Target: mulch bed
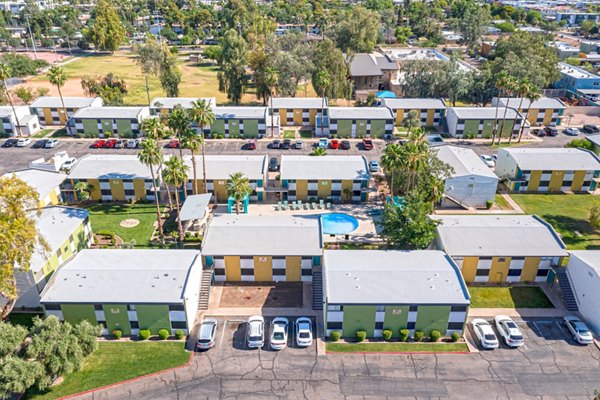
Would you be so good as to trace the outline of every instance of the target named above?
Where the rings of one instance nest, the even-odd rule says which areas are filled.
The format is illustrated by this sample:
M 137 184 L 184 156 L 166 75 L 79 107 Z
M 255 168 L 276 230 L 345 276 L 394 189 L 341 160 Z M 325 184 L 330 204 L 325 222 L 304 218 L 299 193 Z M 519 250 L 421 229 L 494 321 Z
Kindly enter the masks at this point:
M 239 282 L 235 284 L 229 283 L 224 284 L 223 290 L 220 303 L 220 307 L 255 307 L 278 308 L 298 308 L 303 306 L 303 286 L 301 282 L 265 282 L 260 284 Z

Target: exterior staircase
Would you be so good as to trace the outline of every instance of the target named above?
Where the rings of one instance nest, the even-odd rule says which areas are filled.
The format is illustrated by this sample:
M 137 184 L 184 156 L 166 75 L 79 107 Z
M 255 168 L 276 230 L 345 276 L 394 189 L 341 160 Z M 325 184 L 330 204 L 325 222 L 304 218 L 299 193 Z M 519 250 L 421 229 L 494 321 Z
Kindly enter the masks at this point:
M 323 284 L 322 271 L 321 267 L 313 267 L 312 274 L 312 289 L 313 293 L 312 298 L 313 310 L 323 310 Z
M 561 290 L 562 294 L 563 300 L 568 311 L 578 311 L 578 307 L 577 302 L 570 283 L 568 275 L 565 268 L 558 268 L 556 271 L 556 275 L 558 279 L 559 286 Z
M 199 297 L 199 310 L 206 310 L 208 309 L 212 279 L 212 274 L 213 272 L 211 268 L 204 268 L 202 274 L 201 285 L 201 289 Z

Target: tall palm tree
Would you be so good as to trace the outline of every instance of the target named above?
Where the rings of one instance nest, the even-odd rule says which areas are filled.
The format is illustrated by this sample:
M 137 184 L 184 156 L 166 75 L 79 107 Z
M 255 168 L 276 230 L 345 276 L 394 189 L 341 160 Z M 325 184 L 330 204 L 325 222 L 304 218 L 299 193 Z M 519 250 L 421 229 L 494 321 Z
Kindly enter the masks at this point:
M 202 136 L 197 134 L 193 128 L 187 128 L 182 134 L 182 138 L 181 147 L 189 150 L 191 155 L 192 162 L 193 178 L 192 190 L 194 195 L 198 193 L 197 182 L 197 167 L 195 155 L 199 151 L 202 144 L 203 140 Z M 205 189 L 206 192 L 206 186 Z
M 506 121 L 506 116 L 509 106 L 509 102 L 513 95 L 517 92 L 518 88 L 518 82 L 516 78 L 510 76 L 506 79 L 505 86 L 505 91 L 507 95 L 507 100 L 505 104 L 504 112 L 502 120 L 498 134 L 498 144 L 500 144 Z M 510 136 L 513 133 L 509 133 Z
M 65 117 L 65 121 L 68 121 L 68 116 L 66 108 L 64 102 L 61 90 L 61 86 L 62 88 L 66 82 L 67 78 L 63 68 L 55 65 L 51 67 L 47 75 L 49 82 L 53 85 L 57 87 L 63 110 Z
M 494 122 L 492 134 L 492 145 L 493 145 L 497 134 L 498 122 L 498 113 L 500 105 L 500 98 L 502 98 L 503 92 L 506 85 L 506 81 L 508 77 L 508 73 L 505 71 L 503 71 L 498 74 L 495 84 L 496 89 L 498 90 L 497 97 Z
M 277 70 L 272 67 L 268 67 L 265 71 L 265 82 L 269 89 L 270 103 L 271 125 L 271 137 L 274 137 L 274 125 L 273 104 L 273 98 L 276 88 L 279 83 L 279 74 Z
M 198 99 L 200 100 L 192 102 L 192 107 L 190 111 L 192 120 L 198 125 L 200 134 L 202 138 L 201 143 L 201 147 L 203 170 L 203 182 L 205 193 L 207 190 L 206 164 L 205 159 L 205 146 L 204 127 L 210 127 L 215 120 L 215 115 L 212 107 L 209 102 L 202 99 Z
M 421 129 L 418 129 L 410 135 L 409 140 L 404 146 L 404 157 L 401 161 L 402 167 L 406 172 L 405 194 L 407 194 L 415 187 L 415 179 L 419 172 L 424 168 L 428 161 L 429 149 L 425 136 Z
M 536 85 L 532 83 L 530 83 L 524 95 L 530 103 L 530 105 L 535 101 L 541 97 L 541 92 L 540 88 Z M 523 133 L 525 125 L 525 119 L 524 119 L 521 125 L 518 140 L 520 144 Z
M 7 80 L 12 77 L 12 71 L 9 65 L 5 64 L 4 62 L 0 62 L 0 79 L 3 82 L 5 95 L 12 109 L 12 111 L 16 121 L 16 132 L 20 137 L 21 133 L 21 129 L 19 120 L 7 85 Z
M 163 164 L 163 155 L 160 150 L 158 142 L 154 139 L 148 139 L 141 143 L 142 150 L 138 154 L 138 158 L 141 163 L 147 166 L 150 170 L 152 181 L 158 226 L 161 243 L 164 243 L 164 232 L 161 217 L 161 213 L 159 201 L 159 194 L 157 189 L 155 173 L 155 169 Z
M 325 103 L 327 96 L 329 90 L 330 90 L 332 83 L 330 75 L 327 71 L 321 71 L 317 76 L 317 86 L 321 88 L 321 92 L 320 95 L 322 99 L 321 112 L 321 136 L 324 136 L 325 110 Z
M 236 206 L 236 214 L 239 214 L 239 210 L 241 201 L 245 199 L 246 197 L 251 195 L 252 191 L 250 184 L 249 179 L 240 172 L 235 173 L 231 174 L 227 184 L 227 189 L 229 197 L 235 198 Z
M 167 118 L 167 124 L 174 132 L 180 143 L 181 141 L 181 133 L 186 129 L 190 127 L 191 123 L 191 119 L 189 115 L 188 111 L 179 105 L 176 105 L 169 114 Z M 179 148 L 180 158 L 183 158 L 183 150 L 180 145 Z
M 164 138 L 166 131 L 164 126 L 158 117 L 150 117 L 142 120 L 141 125 L 141 130 L 148 139 L 153 139 L 157 142 Z
M 188 178 L 187 173 L 188 168 L 184 163 L 182 159 L 177 157 L 170 157 L 165 163 L 165 168 L 162 172 L 165 182 L 174 186 L 175 190 L 175 197 L 177 216 L 179 239 L 181 243 L 184 239 L 184 234 L 180 214 L 180 203 L 178 191 L 184 185 Z
M 385 170 L 389 172 L 391 176 L 390 183 L 391 194 L 393 203 L 394 199 L 394 193 L 395 174 L 400 167 L 402 159 L 404 158 L 403 146 L 393 143 L 386 147 L 385 151 L 381 158 L 381 163 Z
M 519 104 L 517 110 L 518 113 L 521 113 L 522 105 L 524 97 L 525 96 L 529 86 L 531 83 L 529 79 L 525 78 L 517 82 L 516 91 L 516 93 L 519 99 Z M 509 135 L 509 139 L 508 143 L 510 144 L 512 140 L 512 135 L 513 134 Z M 521 125 L 522 126 L 524 125 L 525 119 Z

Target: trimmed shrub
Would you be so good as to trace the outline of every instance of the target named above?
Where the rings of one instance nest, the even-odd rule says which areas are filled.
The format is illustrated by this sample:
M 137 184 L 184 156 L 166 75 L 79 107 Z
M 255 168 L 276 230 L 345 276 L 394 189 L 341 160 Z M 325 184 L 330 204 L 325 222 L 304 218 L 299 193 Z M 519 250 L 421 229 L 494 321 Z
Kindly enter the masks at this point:
M 335 330 L 330 333 L 330 337 L 331 341 L 337 342 L 340 338 L 341 334 L 340 335 L 340 331 Z
M 170 335 L 168 330 L 166 329 L 160 329 L 158 333 L 158 337 L 159 336 L 161 340 L 166 340 L 169 336 Z
M 458 342 L 459 338 L 460 340 L 460 336 L 457 332 L 453 332 L 451 335 L 451 341 L 454 342 Z
M 489 209 L 493 206 L 493 201 L 491 200 L 487 200 L 486 203 L 486 208 Z
M 424 337 L 424 332 L 422 331 L 415 331 L 414 336 L 414 340 L 418 342 L 422 341 Z
M 430 340 L 433 342 L 437 342 L 441 338 L 441 334 L 440 332 L 436 330 L 432 330 L 430 333 Z
M 122 336 L 122 331 L 120 329 L 116 329 L 111 332 L 116 340 L 120 339 Z
M 408 340 L 410 333 L 408 329 L 401 329 L 399 332 L 399 341 L 404 342 L 405 342 Z
M 389 329 L 384 329 L 382 332 L 383 339 L 386 341 L 389 341 L 392 337 L 393 331 Z
M 148 340 L 151 335 L 151 334 L 150 330 L 144 329 L 139 331 L 139 336 L 141 340 Z
M 362 330 L 357 330 L 355 335 L 358 342 L 363 342 L 366 338 L 367 334 L 366 331 Z
M 176 339 L 181 340 L 184 336 L 184 334 L 182 330 L 177 330 L 176 329 L 175 334 Z

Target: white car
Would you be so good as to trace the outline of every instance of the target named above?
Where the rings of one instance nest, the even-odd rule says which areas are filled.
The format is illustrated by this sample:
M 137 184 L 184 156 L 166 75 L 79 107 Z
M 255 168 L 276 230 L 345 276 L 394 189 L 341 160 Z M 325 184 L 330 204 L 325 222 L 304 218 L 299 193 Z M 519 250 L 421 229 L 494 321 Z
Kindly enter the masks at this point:
M 483 162 L 489 167 L 494 167 L 495 165 L 494 159 L 491 156 L 487 155 L 481 155 L 480 157 Z
M 577 317 L 573 316 L 565 316 L 563 319 L 565 325 L 572 335 L 575 340 L 580 344 L 591 344 L 594 340 L 590 330 L 589 329 L 586 324 Z
M 20 138 L 17 140 L 16 147 L 24 147 L 31 143 L 31 139 L 29 138 Z
M 492 326 L 489 322 L 481 318 L 477 318 L 473 319 L 471 323 L 474 331 L 482 347 L 486 349 L 495 349 L 499 347 L 499 343 L 497 338 L 493 330 Z
M 297 346 L 302 347 L 307 347 L 312 345 L 312 322 L 309 318 L 305 317 L 301 317 L 296 320 L 295 324 L 296 328 L 295 330 L 296 332 L 296 342 Z
M 58 139 L 49 139 L 44 145 L 45 148 L 54 148 L 58 145 L 59 141 Z
M 249 348 L 258 348 L 263 347 L 264 343 L 264 318 L 261 316 L 252 316 L 248 319 L 247 328 L 247 343 Z
M 271 327 L 270 346 L 273 350 L 281 350 L 285 348 L 287 344 L 288 334 L 288 327 L 289 323 L 288 319 L 281 317 L 275 317 L 271 323 Z
M 571 136 L 577 136 L 580 134 L 580 130 L 578 128 L 570 127 L 571 128 L 566 128 L 564 131 L 565 134 Z
M 127 142 L 126 147 L 129 148 L 136 148 L 138 145 L 139 141 L 136 139 L 129 139 Z
M 375 173 L 379 171 L 379 163 L 375 160 L 373 160 L 369 162 L 369 171 Z
M 524 345 L 524 338 L 520 330 L 514 321 L 510 317 L 503 315 L 499 315 L 494 318 L 494 322 L 497 329 L 500 335 L 503 339 L 506 344 L 511 347 L 519 347 Z
M 215 338 L 217 329 L 218 321 L 211 318 L 207 318 L 202 321 L 199 331 L 198 339 L 196 345 L 198 350 L 207 350 L 215 346 Z
M 68 172 L 70 171 L 76 162 L 77 160 L 77 158 L 70 158 L 63 162 L 63 163 L 61 167 L 61 170 Z

